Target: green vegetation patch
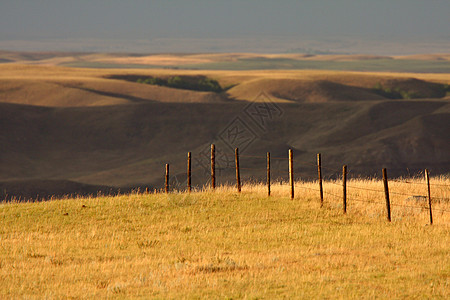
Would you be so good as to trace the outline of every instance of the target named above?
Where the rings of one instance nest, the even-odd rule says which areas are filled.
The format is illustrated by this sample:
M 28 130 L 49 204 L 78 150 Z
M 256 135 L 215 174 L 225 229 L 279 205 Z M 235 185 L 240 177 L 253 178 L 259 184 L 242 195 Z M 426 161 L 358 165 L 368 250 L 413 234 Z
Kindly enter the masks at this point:
M 373 87 L 372 91 L 386 98 L 393 99 L 408 99 L 431 98 L 441 98 L 445 97 L 449 89 L 448 85 L 441 84 L 437 83 L 428 82 L 412 78 L 411 79 L 401 80 L 388 80 L 384 82 L 379 82 Z
M 224 90 L 217 81 L 203 76 L 172 76 L 167 78 L 157 77 L 138 78 L 135 82 L 147 84 L 170 87 L 172 88 L 183 89 L 198 91 L 203 91 L 220 93 Z
M 445 96 L 449 96 L 450 94 L 450 85 L 448 84 L 444 84 L 443 89 L 444 87 L 445 95 Z
M 414 92 L 410 91 L 402 90 L 403 89 L 397 87 L 395 88 L 384 87 L 381 83 L 377 83 L 372 90 L 376 93 L 386 98 L 393 99 L 410 99 L 417 98 Z
M 171 76 L 158 77 L 154 76 L 136 75 L 112 75 L 105 78 L 122 80 L 144 84 L 154 85 L 168 87 L 172 88 L 207 92 L 211 92 L 220 93 L 228 89 L 229 87 L 224 88 L 215 80 L 202 75 L 190 76 L 177 75 Z

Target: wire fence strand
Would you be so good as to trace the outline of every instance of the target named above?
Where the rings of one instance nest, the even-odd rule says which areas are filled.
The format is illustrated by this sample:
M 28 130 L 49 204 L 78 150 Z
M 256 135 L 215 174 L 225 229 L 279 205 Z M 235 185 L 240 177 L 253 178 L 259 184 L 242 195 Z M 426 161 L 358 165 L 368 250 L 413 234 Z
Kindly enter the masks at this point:
M 366 191 L 381 194 L 385 193 L 385 190 L 381 188 L 376 188 L 357 186 L 351 183 L 353 181 L 349 180 L 350 184 L 346 185 L 348 191 L 350 192 L 347 197 L 347 202 L 359 202 L 382 206 L 386 205 L 386 202 L 367 199 L 361 199 L 350 195 L 356 191 Z M 321 169 L 326 171 L 331 174 L 324 176 L 322 172 L 323 186 L 329 185 L 342 187 L 341 179 L 342 169 L 338 167 L 320 165 Z M 442 189 L 450 189 L 450 184 L 434 183 L 428 183 L 418 179 L 413 178 L 409 179 L 396 178 L 388 180 L 389 182 L 401 184 L 427 186 L 438 187 Z M 234 161 L 234 156 L 227 156 L 226 154 L 227 159 L 222 161 L 226 162 L 224 166 L 216 165 L 216 169 L 220 171 L 228 171 L 235 170 Z M 286 166 L 286 170 L 275 169 L 271 169 L 270 173 L 278 177 L 273 183 L 277 180 L 280 184 L 287 181 L 279 178 L 288 177 L 289 173 Z M 196 174 L 200 171 L 203 176 L 207 176 L 210 171 L 210 167 L 206 160 L 202 165 L 191 170 L 191 176 Z M 419 198 L 428 199 L 428 196 L 421 194 L 413 194 L 392 190 L 392 185 L 389 194 L 414 198 Z M 390 206 L 397 207 L 421 210 L 425 210 L 429 208 L 427 203 L 421 206 L 391 203 Z M 317 168 L 318 164 L 314 162 L 293 159 L 295 166 L 307 166 L 310 173 L 311 168 Z M 259 155 L 242 154 L 238 157 L 242 158 L 241 165 L 250 159 L 267 160 L 267 156 Z M 262 173 L 267 171 L 267 168 L 246 166 L 239 169 L 246 171 Z M 319 193 L 321 189 L 296 184 L 295 188 Z M 342 199 L 344 195 L 339 195 L 324 189 L 322 191 L 324 196 L 328 196 L 338 199 Z M 289 156 L 281 157 L 273 156 L 269 158 L 273 161 L 289 162 Z M 449 201 L 450 198 L 432 196 L 430 200 L 437 201 Z M 438 208 L 433 207 L 433 211 L 440 212 L 450 212 L 448 209 Z M 346 174 L 353 174 L 353 170 L 348 169 Z M 301 181 L 301 177 L 297 177 L 296 182 Z M 382 180 L 379 178 L 372 178 L 372 180 Z M 399 186 L 393 184 L 395 190 Z M 275 163 L 278 167 L 282 164 Z

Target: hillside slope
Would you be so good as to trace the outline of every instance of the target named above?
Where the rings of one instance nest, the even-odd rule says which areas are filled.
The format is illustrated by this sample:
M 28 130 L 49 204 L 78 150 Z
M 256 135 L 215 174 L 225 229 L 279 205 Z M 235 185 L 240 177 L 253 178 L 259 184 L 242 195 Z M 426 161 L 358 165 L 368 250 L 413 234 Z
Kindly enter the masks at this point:
M 408 101 L 339 102 L 321 103 L 276 104 L 281 114 L 261 128 L 244 112 L 249 109 L 248 103 L 207 104 L 203 103 L 165 103 L 149 102 L 138 104 L 100 107 L 50 108 L 9 104 L 0 104 L 0 178 L 4 194 L 9 194 L 8 182 L 44 180 L 55 180 L 55 192 L 62 179 L 89 185 L 127 188 L 133 186 L 162 187 L 164 165 L 170 162 L 172 172 L 180 182 L 184 181 L 186 152 L 193 151 L 194 185 L 204 185 L 207 181 L 208 159 L 200 153 L 208 153 L 210 143 L 216 143 L 221 159 L 218 163 L 218 182 L 232 181 L 233 177 L 233 147 L 240 146 L 242 155 L 258 155 L 262 159 L 242 158 L 242 168 L 255 168 L 254 172 L 243 170 L 242 178 L 264 178 L 264 156 L 267 150 L 275 157 L 286 157 L 288 148 L 293 148 L 296 160 L 296 178 L 314 178 L 315 153 L 322 152 L 328 175 L 336 174 L 343 164 L 348 164 L 353 174 L 374 175 L 383 167 L 389 168 L 391 176 L 408 175 L 429 167 L 434 175 L 448 172 L 450 168 L 450 149 L 449 136 L 450 105 L 446 100 Z M 244 144 L 238 140 L 227 139 L 224 132 L 233 127 L 237 116 L 251 134 L 252 143 Z M 274 178 L 286 178 L 287 162 L 281 160 L 274 162 Z M 67 193 L 77 192 L 69 189 Z
M 401 72 L 432 73 L 449 73 L 450 67 L 450 57 L 449 53 L 399 56 L 351 55 L 317 55 L 304 53 L 274 54 L 248 53 L 208 53 L 152 54 L 100 53 L 52 52 L 13 52 L 0 50 L 0 64 L 18 64 L 73 67 L 103 69 L 141 69 L 164 68 L 192 70 L 282 70 L 309 70 L 313 69 L 320 70 L 339 70 Z
M 0 65 L 0 102 L 53 107 L 70 107 L 103 106 L 144 103 L 149 102 L 178 103 L 216 103 L 236 100 L 255 101 L 262 92 L 276 102 L 320 102 L 343 101 L 380 100 L 392 98 L 444 98 L 449 91 L 450 77 L 445 74 L 405 74 L 317 71 L 219 71 L 165 70 L 119 70 L 77 69 L 43 66 L 8 65 Z M 190 90 L 138 83 L 138 79 L 153 77 L 170 77 L 179 76 L 187 78 L 201 77 L 217 80 L 225 91 L 219 93 Z
M 387 166 L 391 176 L 414 174 L 428 167 L 433 174 L 449 173 L 450 165 L 450 106 L 448 88 L 449 74 L 413 74 L 322 71 L 239 71 L 82 69 L 42 66 L 3 64 L 0 68 L 0 197 L 42 197 L 100 190 L 106 192 L 128 191 L 136 187 L 161 188 L 163 181 L 164 164 L 171 163 L 172 183 L 184 186 L 187 151 L 193 152 L 193 184 L 201 187 L 209 181 L 209 144 L 216 143 L 218 152 L 217 172 L 219 184 L 234 180 L 234 147 L 240 147 L 243 180 L 260 180 L 265 178 L 265 155 L 269 150 L 273 157 L 273 179 L 287 179 L 287 149 L 294 149 L 296 179 L 312 179 L 316 177 L 315 153 L 322 152 L 326 176 L 336 176 L 344 164 L 348 164 L 352 175 L 374 175 Z M 172 76 L 208 78 L 218 81 L 225 92 L 204 92 L 138 83 L 136 79 L 154 77 L 167 78 Z M 14 57 L 33 60 L 53 59 L 51 52 L 33 55 L 16 53 Z M 214 59 L 235 60 L 238 55 L 209 56 Z M 389 99 L 400 95 L 417 99 Z M 91 59 L 99 59 L 106 56 L 92 55 Z
M 25 79 L 0 79 L 0 102 L 56 107 L 100 106 L 139 103 L 151 101 L 166 102 L 182 102 L 186 103 L 199 102 L 220 102 L 225 100 L 224 96 L 209 92 L 199 92 L 133 83 L 117 80 L 82 78 L 78 79 L 76 78 L 70 80 L 46 79 L 48 80 Z

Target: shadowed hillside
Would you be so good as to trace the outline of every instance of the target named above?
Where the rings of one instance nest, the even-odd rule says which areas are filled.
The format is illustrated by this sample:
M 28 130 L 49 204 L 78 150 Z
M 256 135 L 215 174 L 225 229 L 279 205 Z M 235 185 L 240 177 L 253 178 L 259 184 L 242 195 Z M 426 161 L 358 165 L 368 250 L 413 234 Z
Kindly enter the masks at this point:
M 248 103 L 200 104 L 150 103 L 134 105 L 82 108 L 47 108 L 8 104 L 0 104 L 0 142 L 2 146 L 0 161 L 0 180 L 4 194 L 12 195 L 11 188 L 17 184 L 7 185 L 10 180 L 56 180 L 54 188 L 45 183 L 50 195 L 52 190 L 59 193 L 62 179 L 91 185 L 127 188 L 131 186 L 162 187 L 164 163 L 171 163 L 172 175 L 179 175 L 180 181 L 184 181 L 186 152 L 192 151 L 195 160 L 213 142 L 231 159 L 233 152 L 219 136 L 237 116 L 241 116 Z M 354 174 L 372 175 L 378 173 L 381 167 L 389 168 L 391 176 L 407 175 L 408 171 L 414 173 L 428 167 L 434 175 L 448 172 L 450 165 L 450 154 L 449 136 L 447 131 L 450 114 L 450 105 L 445 101 L 427 101 L 344 102 L 340 103 L 284 104 L 277 105 L 283 114 L 260 131 L 250 119 L 243 119 L 255 132 L 254 141 L 241 153 L 264 156 L 267 150 L 277 157 L 285 157 L 288 148 L 293 148 L 295 156 L 300 163 L 296 164 L 296 175 L 300 178 L 310 178 L 314 176 L 315 153 L 321 152 L 324 158 L 324 164 L 334 170 L 339 170 L 343 163 L 348 164 Z M 243 167 L 260 169 L 261 171 L 243 171 L 243 178 L 264 178 L 264 160 L 242 159 Z M 207 181 L 207 160 L 200 163 L 197 159 L 194 165 L 194 185 L 204 185 Z M 220 170 L 219 182 L 231 181 L 234 175 L 233 169 Z M 284 173 L 287 168 L 281 160 L 273 169 Z M 71 193 L 84 188 L 71 186 L 67 193 Z M 337 173 L 329 170 L 328 175 Z
M 136 188 L 121 189 L 104 186 L 98 186 L 78 183 L 66 180 L 32 180 L 15 180 L 3 182 L 0 182 L 0 189 L 2 192 L 2 200 L 37 201 L 55 198 L 86 196 L 109 195 L 114 195 L 123 192 L 130 192 L 138 189 Z
M 400 99 L 441 98 L 445 97 L 448 87 L 442 84 L 424 81 L 413 78 L 396 78 L 396 79 L 369 77 L 364 81 L 347 79 L 329 78 L 324 76 L 305 80 L 299 79 L 253 79 L 240 84 L 227 91 L 231 96 L 238 99 L 255 99 L 262 90 L 275 99 L 292 101 L 297 102 L 318 102 L 379 100 L 388 99 Z
M 47 81 L 39 80 L 20 80 L 0 79 L 0 95 L 2 95 L 0 102 L 45 106 L 71 107 L 80 106 L 100 106 L 139 103 L 152 101 L 167 102 L 219 102 L 225 100 L 223 96 L 210 92 L 195 92 L 187 90 L 171 89 L 166 87 L 154 86 L 115 80 L 98 79 L 92 80 L 85 80 L 87 79 L 66 81 L 56 80 Z
M 286 100 L 298 102 L 318 102 L 341 101 L 370 100 L 380 100 L 385 98 L 368 89 L 351 86 L 324 80 L 305 81 L 290 79 L 279 79 L 275 80 L 265 79 L 258 79 L 238 86 L 230 90 L 229 93 L 237 98 L 242 98 L 247 99 L 256 98 L 259 92 L 263 90 L 275 99 Z
M 173 184 L 184 186 L 187 151 L 193 151 L 193 185 L 202 186 L 208 182 L 210 144 L 215 143 L 218 150 L 218 182 L 222 183 L 234 181 L 234 148 L 239 146 L 241 154 L 260 157 L 241 159 L 243 181 L 265 179 L 265 154 L 269 150 L 274 157 L 285 158 L 289 148 L 294 149 L 296 179 L 315 179 L 315 157 L 318 152 L 322 153 L 327 176 L 336 176 L 344 163 L 349 165 L 350 175 L 375 175 L 383 167 L 387 167 L 391 176 L 414 174 L 428 167 L 433 174 L 447 174 L 450 167 L 450 138 L 449 134 L 450 106 L 448 99 L 449 75 L 336 72 L 332 71 L 214 71 L 170 70 L 105 70 L 15 65 L 0 66 L 0 197 L 44 198 L 53 195 L 81 193 L 128 191 L 133 188 L 162 188 L 164 164 L 170 163 Z M 139 78 L 177 78 L 220 84 L 219 92 L 206 92 L 139 83 Z M 273 162 L 274 180 L 286 180 L 287 161 L 278 159 Z M 405 95 L 416 99 L 399 99 Z

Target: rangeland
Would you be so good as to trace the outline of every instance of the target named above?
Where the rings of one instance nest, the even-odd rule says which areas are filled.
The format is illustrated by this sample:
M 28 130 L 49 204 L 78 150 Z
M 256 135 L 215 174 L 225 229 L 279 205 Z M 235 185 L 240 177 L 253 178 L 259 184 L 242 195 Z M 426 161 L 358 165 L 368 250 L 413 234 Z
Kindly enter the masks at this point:
M 422 298 L 445 299 L 449 298 L 449 231 L 448 178 L 431 178 L 435 222 L 430 226 L 426 201 L 404 199 L 407 194 L 426 195 L 426 186 L 423 179 L 401 182 L 390 182 L 392 213 L 392 222 L 387 222 L 382 181 L 349 180 L 347 215 L 342 214 L 342 199 L 330 196 L 341 193 L 340 181 L 324 181 L 325 198 L 324 206 L 320 208 L 317 182 L 296 182 L 297 196 L 291 201 L 287 185 L 272 184 L 272 197 L 267 197 L 265 186 L 244 184 L 240 195 L 233 186 L 199 190 L 190 193 L 148 194 L 135 193 L 113 197 L 85 197 L 30 203 L 9 203 L 0 205 L 2 222 L 0 248 L 0 294 L 2 298 L 33 297 L 106 298 L 245 298 L 249 299 L 302 298 L 322 299 L 327 298 L 361 299 L 386 298 Z
M 0 295 L 5 298 L 40 297 L 267 298 L 448 298 L 449 258 L 449 134 L 448 55 L 392 57 L 227 54 L 128 56 L 114 54 L 53 53 L 20 53 L 0 52 L 0 197 L 8 202 L 0 204 L 1 228 Z M 187 77 L 215 79 L 224 90 L 217 93 L 140 83 L 151 78 Z M 217 145 L 219 162 L 217 172 L 219 188 L 213 191 L 208 188 L 208 153 L 211 142 Z M 388 168 L 393 222 L 387 222 L 382 181 L 375 179 L 360 179 L 356 177 L 379 177 L 382 166 Z M 427 191 L 421 172 L 428 167 L 432 173 L 433 225 L 429 225 L 428 207 L 424 197 Z M 240 146 L 243 189 L 241 195 L 229 183 L 234 181 L 234 146 Z M 324 207 L 320 208 L 315 161 L 317 152 L 322 153 L 325 196 Z M 289 199 L 286 181 L 288 177 L 287 150 L 294 149 L 295 199 Z M 344 163 L 349 166 L 347 215 L 342 213 L 340 172 Z M 265 180 L 265 152 L 272 154 L 272 196 L 267 198 L 265 187 L 255 182 Z M 186 153 L 192 151 L 194 193 L 185 193 Z M 170 162 L 171 194 L 153 193 L 164 185 L 164 166 Z M 235 128 L 247 128 L 247 143 L 230 140 L 227 134 Z M 272 109 L 273 117 L 260 119 L 251 113 L 261 106 Z M 239 70 L 263 66 L 272 70 Z M 326 66 L 347 71 L 318 70 Z M 119 191 L 126 193 L 116 196 L 101 196 Z M 26 202 L 26 200 L 51 199 L 43 202 Z M 307 67 L 317 70 L 288 70 Z M 140 193 L 148 186 L 151 194 Z M 84 66 L 89 68 L 69 68 L 64 66 Z M 206 70 L 188 70 L 201 66 Z M 80 194 L 74 198 L 64 194 Z M 129 193 L 134 187 L 142 190 Z
M 0 65 L 0 143 L 0 182 L 2 198 L 32 198 L 75 193 L 91 193 L 96 190 L 127 191 L 133 188 L 160 188 L 163 183 L 164 164 L 171 163 L 174 175 L 184 176 L 187 152 L 192 151 L 196 169 L 194 184 L 201 187 L 208 179 L 203 175 L 206 164 L 199 159 L 211 143 L 215 143 L 225 156 L 233 155 L 233 147 L 240 147 L 242 154 L 262 156 L 269 151 L 275 156 L 286 157 L 288 148 L 294 149 L 298 179 L 315 178 L 314 166 L 316 153 L 321 152 L 326 166 L 333 170 L 330 175 L 347 163 L 355 176 L 379 176 L 382 167 L 387 167 L 393 176 L 414 175 L 428 167 L 433 175 L 446 174 L 450 165 L 448 136 L 449 118 L 448 86 L 450 79 L 449 73 L 410 73 L 313 70 L 241 70 L 135 69 L 85 69 L 60 67 L 60 59 L 76 56 L 86 62 L 102 62 L 113 59 L 117 63 L 127 64 L 141 60 L 154 64 L 159 61 L 159 67 L 169 64 L 190 65 L 193 59 L 221 63 L 231 63 L 241 60 L 282 59 L 275 55 L 229 54 L 129 56 L 101 54 L 2 53 L 3 58 L 12 62 Z M 206 92 L 138 83 L 138 79 L 171 76 L 203 76 L 217 81 L 223 88 L 223 92 Z M 285 55 L 283 59 L 362 62 L 382 58 L 361 56 L 331 56 Z M 224 140 L 224 133 L 238 119 L 248 130 L 251 141 L 248 145 Z M 264 162 L 257 159 L 243 159 L 244 167 L 260 169 L 243 173 L 244 178 L 259 179 L 264 175 Z M 253 104 L 257 101 L 274 103 L 275 115 L 262 120 L 255 115 Z M 424 63 L 448 61 L 448 54 L 413 58 Z M 223 184 L 233 179 L 233 171 L 224 168 L 219 179 Z M 284 178 L 287 166 L 279 162 L 280 179 Z M 388 60 L 408 62 L 411 58 L 399 57 Z

